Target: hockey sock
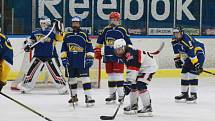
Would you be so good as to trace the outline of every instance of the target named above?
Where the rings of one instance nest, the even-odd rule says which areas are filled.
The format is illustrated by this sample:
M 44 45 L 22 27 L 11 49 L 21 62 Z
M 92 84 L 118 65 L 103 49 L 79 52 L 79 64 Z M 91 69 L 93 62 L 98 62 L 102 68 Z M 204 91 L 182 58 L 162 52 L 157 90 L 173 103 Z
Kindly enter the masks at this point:
M 124 95 L 123 84 L 124 86 L 124 81 L 123 80 L 121 81 L 116 81 L 117 87 L 118 96 L 123 96 Z
M 86 95 L 90 96 L 91 94 L 91 90 L 92 86 L 91 88 L 91 83 L 85 83 L 84 85 L 83 83 L 83 87 L 85 95 Z
M 116 87 L 117 85 L 115 81 L 108 81 L 109 92 L 111 96 L 113 94 L 116 92 Z
M 71 96 L 73 96 L 77 95 L 77 82 L 76 78 L 69 78 L 69 86 L 71 94 Z
M 198 79 L 193 79 L 189 81 L 190 83 L 190 92 L 193 93 L 197 93 Z
M 129 94 L 130 98 L 130 101 L 131 105 L 136 104 L 138 104 L 138 92 L 136 86 L 136 84 L 132 84 L 131 89 L 130 96 Z
M 189 80 L 187 80 L 181 79 L 181 92 L 188 92 L 189 86 Z
M 150 99 L 151 101 L 149 91 L 146 89 L 142 89 L 144 90 L 139 90 L 139 95 L 143 105 L 145 108 L 145 106 L 149 106 L 151 103 Z

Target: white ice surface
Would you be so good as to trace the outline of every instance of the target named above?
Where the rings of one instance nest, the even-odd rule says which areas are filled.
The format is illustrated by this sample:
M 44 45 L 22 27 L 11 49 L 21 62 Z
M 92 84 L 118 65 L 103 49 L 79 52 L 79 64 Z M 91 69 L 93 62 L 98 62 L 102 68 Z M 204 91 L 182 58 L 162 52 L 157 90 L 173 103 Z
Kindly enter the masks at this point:
M 179 93 L 180 89 L 179 87 L 180 83 L 179 79 L 175 78 L 155 78 L 149 87 L 150 93 L 151 93 L 153 112 L 154 117 L 138 117 L 134 115 L 124 115 L 122 111 L 123 107 L 128 104 L 128 98 L 127 96 L 126 101 L 121 108 L 115 120 L 116 121 L 215 121 L 215 78 L 206 78 L 200 79 L 199 86 L 198 100 L 198 104 L 174 103 L 174 96 Z M 3 92 L 12 97 L 16 99 L 37 111 L 50 118 L 54 121 L 100 121 L 99 117 L 102 115 L 113 115 L 116 109 L 117 104 L 111 105 L 105 105 L 104 99 L 108 94 L 107 86 L 105 81 L 103 81 L 101 89 L 93 89 L 93 96 L 96 101 L 95 107 L 87 108 L 84 103 L 84 95 L 82 89 L 77 90 L 79 91 L 78 95 L 80 101 L 78 105 L 75 109 L 67 103 L 70 95 L 59 95 L 55 89 L 44 89 L 40 90 L 36 89 L 29 94 L 20 94 L 20 92 L 14 92 L 9 89 L 9 83 L 3 90 Z M 20 106 L 6 98 L 0 95 L 0 121 L 45 121 L 45 120 Z

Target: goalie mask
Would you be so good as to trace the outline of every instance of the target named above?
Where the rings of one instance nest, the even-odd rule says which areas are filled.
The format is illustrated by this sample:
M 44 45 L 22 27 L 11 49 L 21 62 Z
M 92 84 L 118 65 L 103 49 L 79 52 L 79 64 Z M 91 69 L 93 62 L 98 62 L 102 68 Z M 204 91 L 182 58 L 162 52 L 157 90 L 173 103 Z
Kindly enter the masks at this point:
M 48 16 L 44 16 L 40 18 L 40 26 L 42 29 L 43 30 L 44 30 L 50 26 L 51 24 L 51 22 L 50 18 L 46 17 Z
M 117 39 L 114 43 L 114 52 L 116 56 L 121 57 L 124 55 L 125 51 L 126 43 L 124 39 Z
M 75 30 L 80 29 L 82 19 L 81 21 L 81 18 L 78 16 L 74 16 L 71 21 L 72 23 L 72 29 Z

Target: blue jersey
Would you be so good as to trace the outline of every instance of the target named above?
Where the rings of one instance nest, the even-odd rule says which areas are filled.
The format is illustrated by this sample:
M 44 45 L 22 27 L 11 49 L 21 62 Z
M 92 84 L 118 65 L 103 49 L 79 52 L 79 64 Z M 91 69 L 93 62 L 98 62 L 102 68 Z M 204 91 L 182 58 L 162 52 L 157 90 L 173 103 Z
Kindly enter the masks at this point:
M 6 36 L 0 33 L 0 60 L 4 60 L 8 62 L 9 64 L 13 65 L 13 50 L 10 42 Z
M 93 53 L 93 49 L 91 41 L 88 37 L 88 35 L 83 31 L 79 29 L 80 30 L 73 31 L 66 33 L 64 39 L 61 50 L 61 59 L 66 58 L 70 61 L 69 62 L 70 67 L 75 68 L 85 68 L 85 60 L 87 56 L 87 53 Z
M 182 60 L 185 60 L 189 58 L 193 64 L 197 63 L 198 61 L 197 54 L 200 53 L 205 54 L 205 51 L 204 44 L 198 41 L 194 38 L 190 36 L 187 34 L 183 34 L 181 39 L 179 40 L 172 41 L 173 48 L 174 52 L 174 54 L 178 54 Z
M 114 54 L 114 49 L 113 47 L 115 40 L 120 39 L 124 39 L 128 45 L 132 45 L 131 41 L 127 32 L 126 29 L 121 26 L 111 27 L 112 26 L 109 26 L 105 27 L 102 33 L 98 36 L 97 43 L 99 45 L 104 45 L 102 44 L 106 45 L 104 47 L 104 58 L 105 62 L 118 62 L 119 58 Z
M 45 42 L 41 42 L 37 44 L 34 48 L 34 57 L 38 57 L 51 58 L 57 55 L 56 54 L 54 51 L 56 51 L 55 49 L 54 40 L 59 41 L 60 35 L 55 34 L 55 32 L 51 32 L 51 34 L 43 41 Z M 44 30 L 40 29 L 35 30 L 37 31 L 32 32 L 30 39 L 34 41 L 35 42 L 40 40 L 46 36 L 50 31 L 52 29 L 48 28 Z

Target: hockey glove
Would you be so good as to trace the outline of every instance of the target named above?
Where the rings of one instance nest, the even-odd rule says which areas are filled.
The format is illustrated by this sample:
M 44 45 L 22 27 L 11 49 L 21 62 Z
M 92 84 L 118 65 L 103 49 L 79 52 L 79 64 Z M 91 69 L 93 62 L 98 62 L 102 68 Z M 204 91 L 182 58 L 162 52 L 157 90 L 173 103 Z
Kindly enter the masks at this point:
M 93 64 L 94 59 L 92 58 L 87 57 L 85 61 L 85 68 L 90 68 Z
M 131 84 L 132 86 L 131 82 L 124 82 L 124 93 L 125 95 L 129 95 L 129 94 L 131 90 Z
M 24 49 L 25 52 L 30 52 L 31 50 L 31 45 L 27 44 Z
M 101 48 L 96 48 L 94 50 L 96 60 L 97 59 L 102 59 Z
M 200 63 L 195 63 L 194 66 L 196 73 L 199 74 L 203 72 L 203 69 Z
M 183 62 L 179 59 L 181 58 L 177 57 L 175 58 L 174 59 L 175 63 L 175 67 L 178 68 L 182 68 Z
M 63 58 L 62 61 L 63 66 L 66 68 L 69 66 L 69 62 L 67 58 Z

